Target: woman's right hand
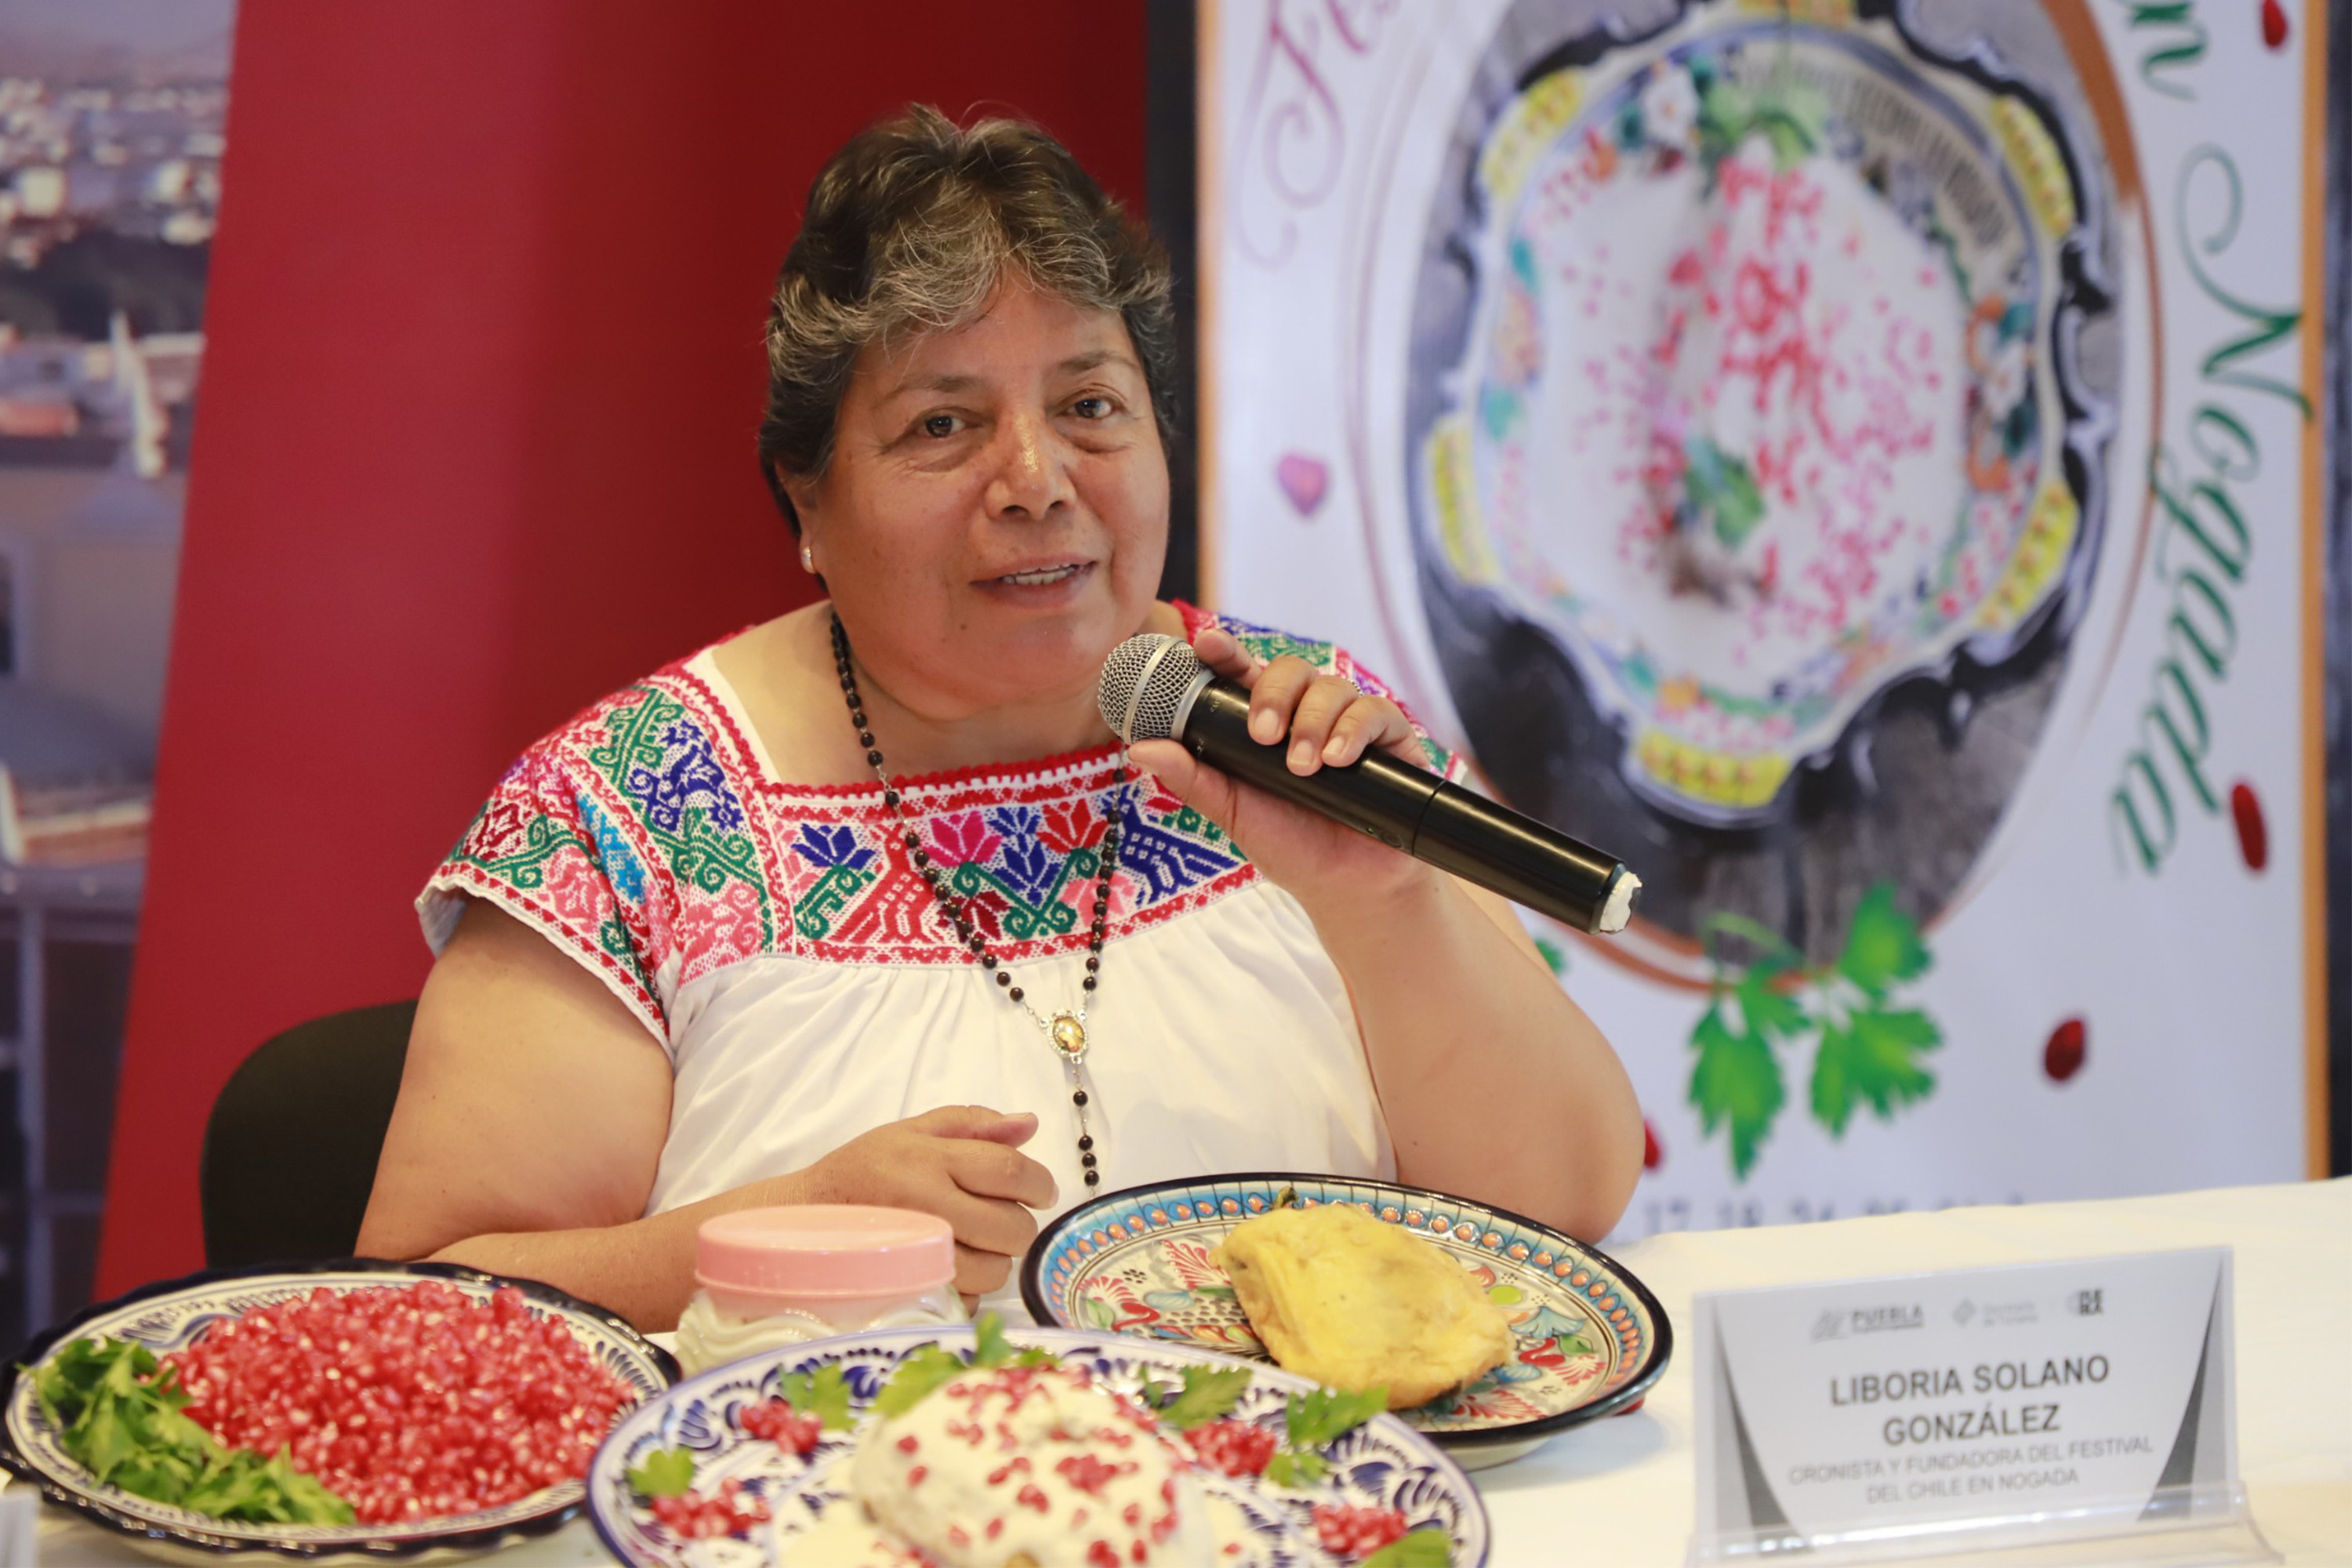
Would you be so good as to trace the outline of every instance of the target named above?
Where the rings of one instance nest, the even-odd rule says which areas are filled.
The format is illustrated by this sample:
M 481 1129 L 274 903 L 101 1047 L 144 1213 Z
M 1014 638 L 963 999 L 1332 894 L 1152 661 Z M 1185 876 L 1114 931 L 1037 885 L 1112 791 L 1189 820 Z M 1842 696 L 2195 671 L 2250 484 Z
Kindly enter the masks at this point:
M 488 903 L 472 903 L 425 985 L 359 1247 L 367 1257 L 430 1258 L 548 1281 L 622 1313 L 644 1330 L 668 1331 L 695 1292 L 696 1234 L 702 1221 L 742 1207 L 810 1202 L 876 1204 L 920 1210 L 946 1218 L 957 1237 L 957 1289 L 971 1298 L 1001 1288 L 1039 1228 L 1031 1210 L 1056 1201 L 1052 1173 L 1019 1151 L 1037 1132 L 1036 1118 L 974 1107 L 945 1107 L 866 1131 L 806 1167 L 651 1215 L 646 1213 L 668 1130 L 673 1083 L 669 1060 L 610 990 L 535 931 Z
M 948 1106 L 877 1128 L 852 1140 L 787 1181 L 795 1190 L 788 1201 L 874 1205 L 923 1211 L 947 1220 L 954 1229 L 957 1264 L 955 1285 L 970 1308 L 978 1298 L 1004 1286 L 1013 1260 L 1023 1255 L 1039 1229 L 1032 1210 L 1052 1206 L 1058 1193 L 1050 1171 L 1018 1150 L 1038 1131 L 1034 1113 L 1004 1113 L 977 1106 Z

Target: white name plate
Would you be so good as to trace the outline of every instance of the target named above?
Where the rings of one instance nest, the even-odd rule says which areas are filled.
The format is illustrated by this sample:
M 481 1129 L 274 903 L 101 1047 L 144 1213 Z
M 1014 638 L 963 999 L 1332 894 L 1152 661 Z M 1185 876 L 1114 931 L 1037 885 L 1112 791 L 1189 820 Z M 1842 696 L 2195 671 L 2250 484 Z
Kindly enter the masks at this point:
M 1696 1562 L 1803 1548 L 1856 1561 L 2017 1546 L 2069 1538 L 2143 1535 L 2246 1520 L 2235 1457 L 2230 1251 L 2214 1248 L 1697 1295 L 1694 1311 L 1698 1452 Z

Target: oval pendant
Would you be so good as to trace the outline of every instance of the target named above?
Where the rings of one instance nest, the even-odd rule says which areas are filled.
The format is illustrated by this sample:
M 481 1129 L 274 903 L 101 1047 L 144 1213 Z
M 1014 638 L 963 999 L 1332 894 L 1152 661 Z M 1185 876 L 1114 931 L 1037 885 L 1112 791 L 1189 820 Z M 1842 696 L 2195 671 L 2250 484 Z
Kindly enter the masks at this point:
M 1082 1021 L 1075 1016 L 1066 1013 L 1057 1013 L 1047 1026 L 1047 1034 L 1053 1045 L 1067 1058 L 1076 1060 L 1082 1057 L 1087 1046 L 1087 1031 Z

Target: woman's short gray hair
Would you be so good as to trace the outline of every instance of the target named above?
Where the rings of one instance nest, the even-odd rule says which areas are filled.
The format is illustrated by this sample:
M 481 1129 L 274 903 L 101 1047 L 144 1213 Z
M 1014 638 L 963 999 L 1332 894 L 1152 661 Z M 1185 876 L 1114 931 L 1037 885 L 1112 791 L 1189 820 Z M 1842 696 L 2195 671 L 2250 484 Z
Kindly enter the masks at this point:
M 1036 126 L 1007 119 L 984 119 L 961 131 L 933 107 L 916 106 L 856 135 L 835 156 L 811 186 L 803 226 L 780 271 L 765 334 L 770 384 L 758 443 L 763 471 L 788 523 L 798 532 L 799 521 L 781 478 L 822 475 L 832 456 L 838 412 L 860 351 L 901 331 L 932 331 L 960 326 L 977 317 L 1002 281 L 1013 276 L 1076 304 L 1119 312 L 1139 357 L 1159 425 L 1167 435 L 1174 342 L 1169 263 L 1163 251 L 1053 137 Z

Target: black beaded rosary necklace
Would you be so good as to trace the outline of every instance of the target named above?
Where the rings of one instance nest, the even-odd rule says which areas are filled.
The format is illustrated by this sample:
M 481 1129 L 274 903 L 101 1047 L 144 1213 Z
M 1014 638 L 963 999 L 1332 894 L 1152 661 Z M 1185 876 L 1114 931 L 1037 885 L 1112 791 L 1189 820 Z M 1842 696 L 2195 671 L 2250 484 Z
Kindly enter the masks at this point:
M 1089 1098 L 1080 1073 L 1091 1042 L 1087 1032 L 1086 1002 L 1097 989 L 1119 838 L 1116 808 L 1111 811 L 1100 848 L 1081 999 L 1076 1008 L 1043 1015 L 1028 1004 L 1023 989 L 995 957 L 973 921 L 969 902 L 950 891 L 948 874 L 932 863 L 919 833 L 908 821 L 900 793 L 887 774 L 857 688 L 846 634 L 836 615 L 830 616 L 831 641 L 840 683 L 860 745 L 883 788 L 884 804 L 892 813 L 911 861 L 962 942 L 1009 1000 L 1036 1023 L 1066 1068 L 1078 1129 L 1076 1143 L 1086 1186 L 1097 1188 L 1101 1176 L 1087 1114 Z M 1114 786 L 1127 783 L 1127 768 L 1118 765 L 1110 773 Z

